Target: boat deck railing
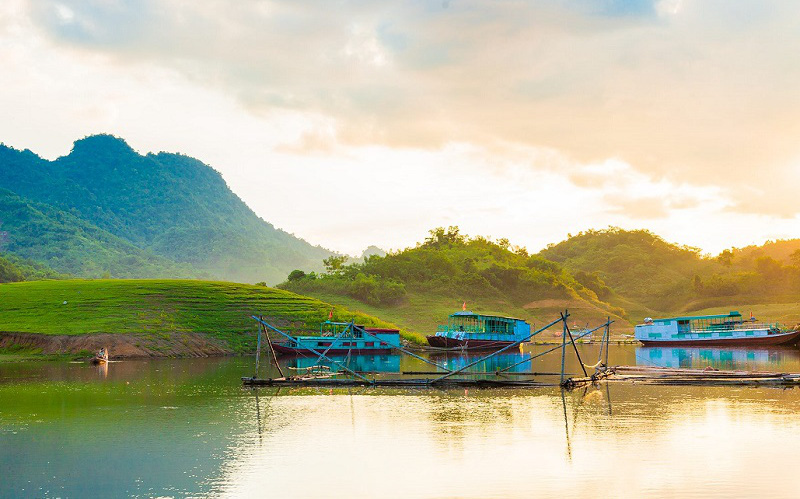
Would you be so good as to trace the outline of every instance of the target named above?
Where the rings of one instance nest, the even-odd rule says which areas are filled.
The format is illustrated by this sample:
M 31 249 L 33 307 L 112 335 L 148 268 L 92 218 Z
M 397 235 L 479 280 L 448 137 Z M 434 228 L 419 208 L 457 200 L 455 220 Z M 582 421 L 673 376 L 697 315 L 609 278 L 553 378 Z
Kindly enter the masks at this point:
M 514 334 L 513 330 L 487 328 L 484 326 L 467 326 L 439 325 L 437 328 L 437 333 L 441 332 L 444 333 L 467 333 L 490 334 L 507 334 L 511 335 Z
M 770 330 L 781 329 L 780 324 L 778 323 L 767 323 L 743 322 L 744 323 L 702 326 L 698 327 L 696 326 L 691 328 L 690 332 L 688 328 L 684 331 L 680 330 L 678 332 L 707 333 L 736 331 L 759 330 Z

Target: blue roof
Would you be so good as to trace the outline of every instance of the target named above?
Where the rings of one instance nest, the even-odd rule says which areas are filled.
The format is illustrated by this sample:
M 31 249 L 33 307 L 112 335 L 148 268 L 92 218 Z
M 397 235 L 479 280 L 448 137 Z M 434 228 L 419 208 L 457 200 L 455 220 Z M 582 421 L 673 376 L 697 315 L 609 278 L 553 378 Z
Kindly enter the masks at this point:
M 470 316 L 487 319 L 504 319 L 518 321 L 525 321 L 522 319 L 512 317 L 493 315 L 488 315 L 475 313 L 471 311 L 460 311 L 454 313 L 449 316 L 452 317 L 463 317 Z
M 737 318 L 741 318 L 742 316 L 740 312 L 736 311 L 732 311 L 728 314 L 722 315 L 712 315 L 690 316 L 685 316 L 669 318 L 658 319 L 654 319 L 654 321 L 660 321 L 683 320 L 695 320 L 714 319 Z

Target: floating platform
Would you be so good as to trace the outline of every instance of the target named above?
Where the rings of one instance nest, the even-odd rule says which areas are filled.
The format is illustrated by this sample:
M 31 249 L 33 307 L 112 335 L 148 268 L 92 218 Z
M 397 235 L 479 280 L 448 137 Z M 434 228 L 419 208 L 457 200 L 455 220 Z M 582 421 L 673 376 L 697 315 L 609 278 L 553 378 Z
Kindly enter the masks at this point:
M 318 377 L 302 377 L 268 378 L 264 379 L 258 378 L 242 377 L 243 386 L 255 387 L 260 386 L 289 386 L 330 387 L 372 386 L 381 387 L 392 387 L 401 388 L 405 387 L 438 388 L 470 387 L 485 388 L 507 388 L 511 387 L 524 388 L 558 387 L 560 383 L 545 383 L 531 380 L 493 379 L 454 379 L 450 378 L 437 381 L 433 378 L 379 379 L 365 380 L 350 378 Z
M 601 380 L 612 383 L 619 382 L 630 383 L 689 386 L 780 386 L 787 387 L 800 386 L 800 373 L 785 373 L 762 371 L 720 370 L 711 368 L 701 369 L 634 366 L 615 366 L 607 369 Z M 570 378 L 564 381 L 564 387 L 573 388 L 586 385 L 597 381 L 590 378 Z
M 391 387 L 422 387 L 437 388 L 460 387 L 493 388 L 531 388 L 562 387 L 572 389 L 600 382 L 615 383 L 634 383 L 655 385 L 704 386 L 773 386 L 789 387 L 800 386 L 800 373 L 780 373 L 776 372 L 698 369 L 685 369 L 633 366 L 616 366 L 605 369 L 601 369 L 591 376 L 566 378 L 563 383 L 537 381 L 529 379 L 512 379 L 518 374 L 510 375 L 491 373 L 480 373 L 483 375 L 496 376 L 492 378 L 385 378 L 375 377 L 371 379 L 337 378 L 332 375 L 324 376 L 294 376 L 279 378 L 265 378 L 241 377 L 244 386 L 314 386 L 337 387 L 362 386 Z M 556 375 L 559 373 L 534 373 L 546 377 Z

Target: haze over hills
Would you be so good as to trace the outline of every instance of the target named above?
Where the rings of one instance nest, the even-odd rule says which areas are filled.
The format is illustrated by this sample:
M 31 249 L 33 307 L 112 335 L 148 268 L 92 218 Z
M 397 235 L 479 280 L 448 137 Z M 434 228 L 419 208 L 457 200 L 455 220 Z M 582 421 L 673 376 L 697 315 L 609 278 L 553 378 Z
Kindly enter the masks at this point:
M 123 140 L 109 135 L 95 135 L 76 141 L 69 155 L 48 162 L 32 152 L 0 146 L 0 214 L 6 251 L 47 264 L 56 271 L 83 277 L 212 277 L 241 282 L 278 282 L 294 268 L 314 269 L 321 267 L 321 260 L 333 254 L 276 228 L 256 215 L 225 183 L 220 174 L 198 160 L 179 154 L 164 153 L 140 155 Z

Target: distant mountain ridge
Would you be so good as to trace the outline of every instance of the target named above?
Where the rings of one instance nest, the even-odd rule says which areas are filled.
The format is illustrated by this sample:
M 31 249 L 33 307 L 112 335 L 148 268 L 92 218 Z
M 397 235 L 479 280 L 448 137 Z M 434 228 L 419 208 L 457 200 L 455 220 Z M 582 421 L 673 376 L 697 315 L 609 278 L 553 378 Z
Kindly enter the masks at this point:
M 2 229 L 8 233 L 5 249 L 21 256 L 46 263 L 55 270 L 85 277 L 98 277 L 104 273 L 113 277 L 212 277 L 241 282 L 280 282 L 293 268 L 316 270 L 332 252 L 308 243 L 274 227 L 259 217 L 230 190 L 219 173 L 199 160 L 181 154 L 163 153 L 140 155 L 122 139 L 109 135 L 95 135 L 76 141 L 70 154 L 49 162 L 28 150 L 22 151 L 0 145 L 0 189 L 7 189 L 0 196 L 6 202 L 0 210 Z M 90 248 L 113 247 L 106 259 L 69 250 L 78 246 Z M 38 225 L 29 223 L 32 212 L 45 215 Z M 53 230 L 60 235 L 40 244 L 42 235 L 47 239 Z M 130 265 L 126 268 L 123 262 L 129 257 Z M 111 265 L 119 259 L 124 265 Z M 154 264 L 142 266 L 148 260 Z

